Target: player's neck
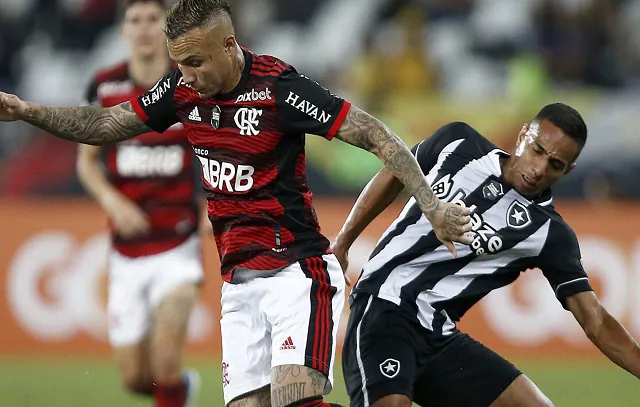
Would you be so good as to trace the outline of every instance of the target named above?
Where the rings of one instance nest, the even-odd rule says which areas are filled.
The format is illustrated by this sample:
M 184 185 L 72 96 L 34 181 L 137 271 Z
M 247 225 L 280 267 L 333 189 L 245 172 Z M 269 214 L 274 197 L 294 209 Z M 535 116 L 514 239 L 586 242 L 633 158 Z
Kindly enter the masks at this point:
M 242 50 L 239 45 L 236 45 L 237 49 L 236 57 L 234 65 L 228 81 L 220 92 L 222 94 L 226 94 L 232 92 L 241 81 L 245 66 L 246 61 Z
M 150 58 L 138 58 L 132 57 L 129 62 L 129 74 L 134 82 L 139 86 L 146 88 L 150 88 L 154 86 L 156 82 L 162 78 L 167 72 L 170 66 L 170 60 L 167 54 L 160 54 Z

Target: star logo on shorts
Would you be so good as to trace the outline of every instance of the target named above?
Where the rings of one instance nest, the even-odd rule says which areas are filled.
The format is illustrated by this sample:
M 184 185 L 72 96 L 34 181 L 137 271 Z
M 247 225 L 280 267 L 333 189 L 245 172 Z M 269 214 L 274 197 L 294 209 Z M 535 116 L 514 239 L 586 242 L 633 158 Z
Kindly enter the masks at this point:
M 506 222 L 508 226 L 512 228 L 519 229 L 523 228 L 532 223 L 531 218 L 527 207 L 521 203 L 516 200 L 514 200 L 509 207 L 507 211 L 507 218 Z
M 390 358 L 387 359 L 379 365 L 381 373 L 386 377 L 391 379 L 397 376 L 400 370 L 400 361 Z

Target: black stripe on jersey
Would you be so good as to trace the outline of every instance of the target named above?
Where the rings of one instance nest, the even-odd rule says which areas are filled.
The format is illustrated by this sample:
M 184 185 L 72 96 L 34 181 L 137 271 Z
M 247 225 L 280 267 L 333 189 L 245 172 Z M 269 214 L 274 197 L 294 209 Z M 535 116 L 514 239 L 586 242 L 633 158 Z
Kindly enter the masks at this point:
M 304 252 L 308 256 L 316 255 L 320 256 L 324 254 L 330 245 L 328 239 L 312 226 L 318 224 L 314 209 L 306 206 L 303 194 L 308 188 L 306 179 L 296 176 L 296 169 L 299 156 L 304 153 L 304 136 L 282 138 L 276 147 L 276 152 L 275 156 L 278 174 L 278 183 L 281 187 L 274 196 L 285 210 L 285 214 L 278 218 L 278 222 L 286 229 L 292 233 L 296 244 L 305 244 Z M 283 187 L 291 185 L 291 189 Z
M 415 202 L 405 215 L 405 217 L 396 224 L 396 228 L 385 236 L 376 247 L 369 258 L 370 259 L 374 257 L 387 246 L 390 241 L 395 237 L 404 233 L 407 227 L 418 222 L 422 215 L 422 211 L 416 202 Z M 444 161 L 432 185 L 447 174 L 451 174 L 451 178 L 470 163 L 459 160 L 452 159 L 453 154 L 452 152 Z M 457 151 L 465 145 L 465 140 L 452 151 Z M 452 143 L 459 140 L 460 139 L 452 140 Z
M 443 326 L 446 320 L 445 315 L 440 311 L 444 309 L 453 322 L 458 322 L 468 310 L 491 291 L 497 288 L 505 286 L 516 280 L 521 272 L 528 268 L 531 262 L 531 258 L 521 258 L 513 261 L 506 266 L 491 274 L 482 275 L 475 278 L 459 295 L 445 302 L 433 304 L 436 311 L 432 325 L 434 332 L 442 333 Z M 467 297 L 466 293 L 475 293 Z
M 414 280 L 401 288 L 401 300 L 408 300 L 408 303 L 415 305 L 416 298 L 420 292 L 433 287 L 436 282 L 450 274 L 454 274 L 473 260 L 476 256 L 473 253 L 466 256 L 431 264 Z M 501 200 L 491 201 L 484 198 L 482 189 L 488 183 L 496 179 L 492 174 L 484 180 L 475 190 L 464 199 L 467 206 L 471 206 L 476 205 L 476 209 L 472 215 L 481 215 L 489 210 Z M 423 284 L 433 279 L 434 282 L 432 286 L 427 287 Z M 510 189 L 505 185 L 505 196 Z M 415 258 L 428 253 L 424 252 L 413 258 Z
M 440 311 L 444 309 L 453 321 L 458 321 L 475 302 L 471 303 L 464 301 L 466 308 L 462 307 L 462 303 L 458 303 L 457 299 L 470 292 L 479 292 L 472 298 L 482 297 L 492 290 L 504 286 L 503 281 L 511 282 L 517 278 L 519 273 L 532 265 L 533 258 L 529 257 L 515 259 L 506 266 L 497 267 L 492 273 L 476 277 L 461 293 L 454 297 L 430 304 L 436 309 L 433 325 L 434 332 L 440 332 L 446 319 Z M 407 293 L 408 304 L 414 304 L 420 292 L 431 289 L 444 277 L 455 274 L 460 271 L 462 267 L 455 268 L 450 261 L 431 264 L 418 278 L 405 286 L 402 291 Z M 497 231 L 502 238 L 503 246 L 500 252 L 488 256 L 499 258 L 503 255 L 502 253 L 525 241 L 540 230 L 546 223 L 550 222 L 549 218 L 535 211 L 530 211 L 533 225 L 525 229 L 515 229 L 508 227 L 502 228 Z M 470 261 L 478 257 L 474 255 L 469 255 Z M 544 247 L 544 242 L 540 247 Z
M 407 263 L 431 252 L 441 245 L 431 227 L 424 225 L 430 229 L 429 233 L 419 238 L 417 242 L 405 251 L 395 256 L 365 279 L 358 284 L 357 291 L 362 291 L 378 295 L 380 288 L 384 283 L 395 268 L 399 266 Z M 492 201 L 484 199 L 482 189 L 487 183 L 495 179 L 493 175 L 488 177 L 481 183 L 477 186 L 475 190 L 464 199 L 467 206 L 476 205 L 477 207 L 474 213 L 481 214 L 489 209 L 499 201 Z M 462 267 L 473 258 L 462 257 L 450 260 L 460 263 Z M 387 243 L 400 232 L 388 239 Z M 408 225 L 406 225 L 402 231 L 403 233 Z M 410 300 L 415 303 L 415 297 Z M 414 204 L 416 209 L 418 204 Z M 455 192 L 452 196 L 456 196 Z M 401 289 L 404 291 L 405 287 Z

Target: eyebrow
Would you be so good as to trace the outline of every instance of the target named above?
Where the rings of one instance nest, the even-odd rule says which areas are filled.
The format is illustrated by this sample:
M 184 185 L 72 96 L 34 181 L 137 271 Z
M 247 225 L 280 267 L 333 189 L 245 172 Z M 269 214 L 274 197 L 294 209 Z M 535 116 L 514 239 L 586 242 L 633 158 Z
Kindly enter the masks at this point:
M 551 160 L 555 161 L 562 164 L 564 166 L 568 166 L 566 165 L 570 164 L 554 156 L 549 156 Z M 545 153 L 548 155 L 549 155 L 548 151 L 536 140 L 534 140 L 534 144 L 538 147 Z

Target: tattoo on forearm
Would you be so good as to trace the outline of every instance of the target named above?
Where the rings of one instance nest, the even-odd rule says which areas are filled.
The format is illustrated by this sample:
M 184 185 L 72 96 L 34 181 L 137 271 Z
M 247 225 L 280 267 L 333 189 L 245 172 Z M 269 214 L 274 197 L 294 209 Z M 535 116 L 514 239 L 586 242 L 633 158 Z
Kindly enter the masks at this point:
M 104 108 L 93 106 L 69 107 L 51 107 L 41 106 L 30 103 L 24 121 L 36 126 L 58 137 L 75 142 L 96 145 L 101 145 L 125 140 L 150 131 L 149 127 L 143 123 L 134 111 L 129 101 L 113 108 Z
M 280 386 L 272 389 L 271 400 L 273 406 L 278 407 L 286 406 L 292 403 L 305 398 L 305 388 L 307 383 L 303 382 L 297 382 Z
M 402 141 L 381 122 L 359 108 L 352 106 L 338 132 L 336 137 L 348 143 L 371 152 L 379 156 L 389 170 L 404 184 L 408 191 L 412 193 L 421 209 L 425 212 L 436 211 L 440 209 L 439 201 L 427 183 L 421 170 L 411 152 Z

